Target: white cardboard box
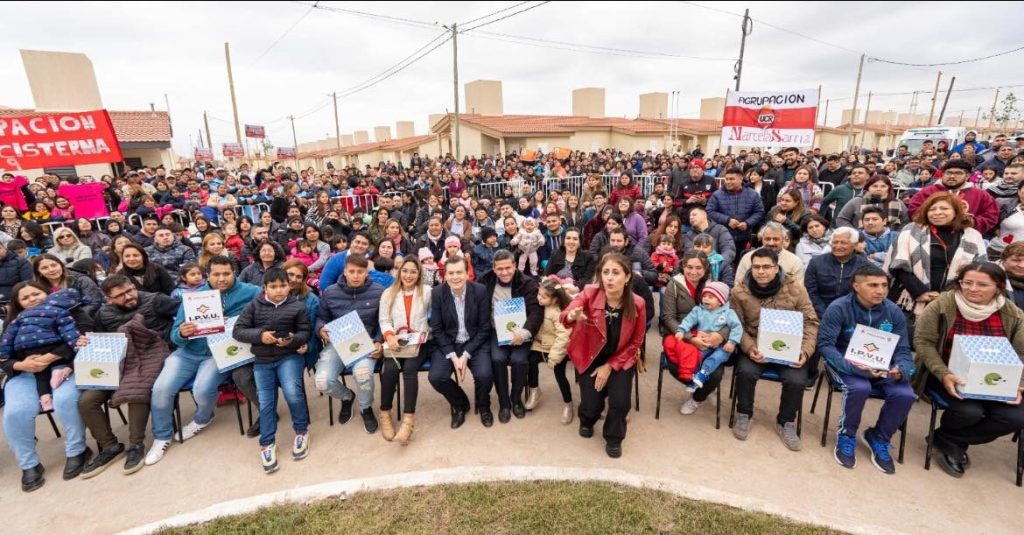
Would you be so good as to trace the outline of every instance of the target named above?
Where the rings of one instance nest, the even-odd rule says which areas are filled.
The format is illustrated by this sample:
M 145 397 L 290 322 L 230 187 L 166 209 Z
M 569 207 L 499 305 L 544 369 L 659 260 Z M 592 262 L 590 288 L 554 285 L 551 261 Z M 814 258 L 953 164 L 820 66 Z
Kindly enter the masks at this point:
M 353 311 L 325 325 L 328 330 L 330 342 L 338 354 L 345 367 L 349 367 L 355 362 L 371 354 L 376 349 L 357 311 Z
M 119 386 L 121 372 L 120 367 L 126 356 L 127 346 L 127 337 L 122 333 L 85 333 L 90 343 L 79 350 L 75 358 L 75 379 L 76 385 L 79 389 L 96 390 L 116 390 Z
M 892 369 L 891 361 L 899 341 L 899 335 L 859 324 L 855 328 L 848 345 L 844 357 L 847 361 L 865 366 L 875 370 L 887 372 Z
M 804 317 L 800 312 L 761 308 L 757 342 L 757 348 L 769 363 L 788 365 L 798 362 L 803 339 Z
M 255 357 L 251 349 L 251 344 L 237 341 L 232 336 L 233 330 L 238 317 L 236 316 L 227 319 L 225 323 L 225 332 L 211 335 L 206 339 L 219 371 L 225 372 L 253 362 Z
M 182 297 L 185 315 L 184 319 L 186 323 L 193 323 L 196 327 L 196 331 L 188 338 L 192 339 L 225 332 L 225 321 L 220 292 L 216 290 L 201 291 L 185 293 Z
M 519 297 L 495 302 L 493 310 L 495 331 L 497 336 L 497 341 L 499 346 L 509 346 L 514 335 L 514 330 L 523 328 L 526 322 L 525 298 Z
M 1007 401 L 1012 401 L 1016 399 L 1024 365 L 1008 340 L 1002 337 L 954 335 L 948 367 L 951 372 L 966 381 L 966 385 L 958 386 L 958 390 L 963 397 L 971 399 Z

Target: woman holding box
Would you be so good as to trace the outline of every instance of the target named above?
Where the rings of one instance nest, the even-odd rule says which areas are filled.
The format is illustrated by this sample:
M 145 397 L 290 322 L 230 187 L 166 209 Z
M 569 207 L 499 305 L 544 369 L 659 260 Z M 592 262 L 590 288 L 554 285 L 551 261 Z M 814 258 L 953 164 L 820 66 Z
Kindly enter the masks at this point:
M 630 409 L 630 398 L 639 350 L 645 339 L 645 301 L 631 292 L 633 275 L 628 258 L 616 252 L 603 256 L 597 267 L 597 284 L 586 286 L 561 314 L 560 319 L 564 326 L 573 330 L 568 347 L 568 355 L 577 370 L 581 394 L 579 435 L 585 438 L 593 437 L 593 427 L 603 411 L 607 398 L 608 411 L 604 426 L 603 435 L 606 441 L 606 453 L 614 459 L 622 455 L 621 445 L 626 433 L 626 417 Z
M 929 373 L 918 373 L 915 385 L 919 393 L 927 388 L 930 394 L 940 396 L 948 407 L 943 411 L 940 425 L 933 434 L 933 446 L 940 467 L 949 475 L 960 478 L 971 463 L 966 450 L 971 445 L 988 443 L 1024 428 L 1024 411 L 1019 387 L 1016 400 L 1009 402 L 963 399 L 956 386 L 966 384 L 964 378 L 957 376 L 948 367 L 954 335 L 1007 337 L 1018 356 L 1024 355 L 1024 313 L 1006 296 L 1007 276 L 998 264 L 983 261 L 969 264 L 959 271 L 952 288 L 929 303 L 917 324 L 914 338 L 919 368 L 924 367 Z
M 418 390 L 418 373 L 424 360 L 430 353 L 428 343 L 400 345 L 399 336 L 408 332 L 429 333 L 427 317 L 430 310 L 430 287 L 424 286 L 420 262 L 415 256 L 409 255 L 401 259 L 398 281 L 382 293 L 379 320 L 385 344 L 383 350 L 385 358 L 381 374 L 381 411 L 380 426 L 384 440 L 407 445 L 413 432 Z M 401 372 L 405 394 L 402 410 L 401 426 L 396 433 L 391 413 L 392 406 Z

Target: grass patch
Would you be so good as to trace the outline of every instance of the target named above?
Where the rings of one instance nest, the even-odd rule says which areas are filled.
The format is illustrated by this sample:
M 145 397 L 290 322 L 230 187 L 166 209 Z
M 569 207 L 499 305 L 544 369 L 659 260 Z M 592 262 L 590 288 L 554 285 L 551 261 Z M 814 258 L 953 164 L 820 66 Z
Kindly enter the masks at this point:
M 682 498 L 668 493 L 605 483 L 549 482 L 502 482 L 424 487 L 359 493 L 344 499 L 329 499 L 306 505 L 289 504 L 265 508 L 249 514 L 222 518 L 204 524 L 161 530 L 161 535 L 196 534 L 356 534 L 406 533 L 439 534 L 520 534 L 559 533 L 588 534 L 623 533 L 627 534 L 676 533 L 824 534 L 841 533 L 821 527 L 791 522 L 780 517 Z

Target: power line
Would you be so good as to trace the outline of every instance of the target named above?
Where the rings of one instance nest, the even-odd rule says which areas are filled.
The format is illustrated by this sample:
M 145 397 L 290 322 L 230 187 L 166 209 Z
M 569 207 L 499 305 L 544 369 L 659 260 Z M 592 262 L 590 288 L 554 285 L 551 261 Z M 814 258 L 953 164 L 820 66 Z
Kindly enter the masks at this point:
M 289 27 L 266 49 L 257 57 L 251 62 L 254 64 L 264 57 L 268 53 L 287 36 L 290 32 L 316 8 L 320 1 L 317 1 L 298 19 Z
M 1022 51 L 1024 51 L 1024 45 L 1017 48 L 982 57 L 962 60 L 949 62 L 922 64 L 900 62 L 872 57 L 867 58 L 869 62 L 877 62 L 903 66 L 920 67 L 933 67 L 954 65 L 958 65 L 976 62 L 994 58 Z
M 338 13 L 342 13 L 394 23 L 424 28 L 434 28 L 440 26 L 435 22 L 433 23 L 424 21 L 374 13 L 330 6 L 322 6 L 317 3 L 311 4 L 303 2 L 296 2 L 302 5 L 307 5 L 322 10 Z
M 520 2 L 508 7 L 470 20 L 463 22 L 457 24 L 462 25 L 467 25 L 494 16 L 498 14 L 509 10 L 514 9 L 525 4 L 530 3 L 530 0 Z
M 620 48 L 586 44 L 521 36 L 502 33 L 481 31 L 472 36 L 519 44 L 562 50 L 629 57 L 656 57 L 672 59 L 688 59 L 710 61 L 726 61 L 733 62 L 736 58 L 691 56 L 686 55 L 652 51 L 633 50 Z M 561 46 L 550 46 L 546 44 Z
M 446 43 L 451 39 L 449 32 L 444 31 L 408 56 L 375 76 L 339 92 L 339 98 L 350 96 L 369 88 L 391 77 L 405 69 Z M 439 39 L 447 36 L 447 38 L 438 42 Z
M 493 24 L 531 10 L 535 9 L 551 2 L 547 0 L 514 12 L 496 19 L 478 24 L 460 31 L 460 33 L 466 33 L 488 25 Z

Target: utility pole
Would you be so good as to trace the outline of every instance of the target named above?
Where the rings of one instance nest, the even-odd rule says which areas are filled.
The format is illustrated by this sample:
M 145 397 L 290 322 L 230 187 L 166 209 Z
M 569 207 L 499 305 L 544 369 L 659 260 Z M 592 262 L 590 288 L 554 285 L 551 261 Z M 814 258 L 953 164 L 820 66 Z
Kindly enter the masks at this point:
M 338 111 L 337 97 L 336 92 L 331 94 L 334 107 L 334 113 L 336 136 L 336 146 L 338 151 L 339 165 L 340 163 L 341 144 L 340 137 L 340 127 Z
M 995 113 L 1000 91 L 997 87 L 995 94 L 992 107 L 991 109 L 988 128 L 991 133 L 993 127 L 994 119 L 994 115 Z
M 980 121 L 981 114 L 982 108 L 978 107 L 977 111 L 976 118 L 973 125 L 975 129 L 977 129 Z
M 860 84 L 861 84 L 862 75 L 865 58 L 865 55 L 862 54 L 860 59 L 857 77 L 855 87 L 853 106 L 848 127 L 847 137 L 851 150 L 852 148 L 854 135 L 853 130 L 853 125 L 856 118 Z
M 827 126 L 828 113 L 829 109 L 830 99 L 827 99 L 824 113 L 824 117 L 822 123 L 822 127 Z
M 951 93 L 953 89 L 956 77 L 954 75 L 951 79 L 944 101 L 943 105 L 940 112 L 937 123 L 942 124 L 944 116 L 950 97 Z
M 863 146 L 864 142 L 866 139 L 866 131 L 868 123 L 868 116 L 870 112 L 871 103 L 872 97 L 872 92 L 869 91 L 867 103 L 865 110 L 865 116 L 862 129 L 860 146 Z
M 207 112 L 204 110 L 203 117 L 205 128 L 208 148 L 212 149 L 212 139 L 210 135 L 210 131 L 209 126 Z
M 917 105 L 917 96 L 920 91 L 915 91 L 912 93 L 912 97 L 910 105 L 908 109 L 908 114 L 912 116 L 915 114 Z
M 199 130 L 198 132 L 199 140 L 199 144 L 200 148 L 204 148 L 203 139 L 202 130 Z M 191 134 L 190 137 L 191 139 Z
M 735 65 L 735 91 L 739 91 L 740 89 L 746 37 L 752 33 L 752 21 L 749 16 L 749 9 L 745 9 L 743 20 L 741 26 L 741 45 L 739 58 Z
M 454 130 L 455 158 L 456 162 L 461 162 L 460 147 L 460 102 L 458 74 L 458 57 L 457 38 L 458 32 L 456 23 L 453 23 L 451 27 L 453 47 L 453 75 L 454 97 Z
M 236 140 L 241 146 L 242 139 L 237 107 L 230 56 L 229 43 L 225 42 L 224 46 L 228 79 L 234 119 L 234 125 L 236 133 Z
M 294 168 L 297 172 L 299 168 L 298 159 L 298 147 L 296 134 L 294 122 L 294 116 L 288 116 L 291 123 L 291 127 L 293 135 L 294 164 L 295 166 Z
M 964 110 L 961 110 L 960 117 L 959 116 L 958 126 L 963 126 L 963 122 Z
M 932 126 L 932 120 L 934 116 L 935 106 L 936 106 L 938 90 L 940 82 L 942 75 L 942 71 L 939 71 L 937 77 L 934 88 L 933 93 L 932 103 L 930 109 L 928 121 L 927 126 Z

